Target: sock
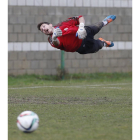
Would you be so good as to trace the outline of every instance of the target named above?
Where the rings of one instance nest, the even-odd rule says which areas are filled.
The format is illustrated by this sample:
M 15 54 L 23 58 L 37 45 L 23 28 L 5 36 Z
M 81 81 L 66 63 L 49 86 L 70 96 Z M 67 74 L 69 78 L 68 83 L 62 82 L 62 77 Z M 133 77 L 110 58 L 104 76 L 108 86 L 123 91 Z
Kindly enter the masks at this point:
M 104 47 L 108 46 L 107 45 L 104 41 L 103 44 L 104 44 L 103 47 Z
M 102 21 L 104 25 L 103 26 L 107 25 L 108 22 L 106 21 Z

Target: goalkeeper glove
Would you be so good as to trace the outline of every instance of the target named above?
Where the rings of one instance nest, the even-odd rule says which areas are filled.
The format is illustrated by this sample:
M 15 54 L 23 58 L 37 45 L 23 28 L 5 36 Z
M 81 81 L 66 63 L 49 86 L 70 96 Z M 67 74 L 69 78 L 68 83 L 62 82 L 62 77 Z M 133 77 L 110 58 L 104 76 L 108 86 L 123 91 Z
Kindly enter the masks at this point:
M 84 27 L 84 23 L 80 23 L 78 31 L 76 33 L 76 37 L 77 35 L 79 39 L 83 39 L 86 38 L 87 34 L 85 28 Z
M 55 29 L 54 29 L 52 37 L 52 41 L 56 41 L 57 37 L 62 36 L 62 32 L 60 28 L 58 27 Z

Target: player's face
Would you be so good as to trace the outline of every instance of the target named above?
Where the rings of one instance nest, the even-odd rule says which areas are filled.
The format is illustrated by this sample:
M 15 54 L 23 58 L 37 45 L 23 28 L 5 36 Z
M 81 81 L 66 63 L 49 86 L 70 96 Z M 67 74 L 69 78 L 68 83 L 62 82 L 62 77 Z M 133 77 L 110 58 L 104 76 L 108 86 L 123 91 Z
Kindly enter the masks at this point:
M 40 27 L 41 32 L 42 32 L 47 35 L 51 35 L 53 32 L 53 28 L 52 24 L 47 25 L 49 24 L 42 24 Z

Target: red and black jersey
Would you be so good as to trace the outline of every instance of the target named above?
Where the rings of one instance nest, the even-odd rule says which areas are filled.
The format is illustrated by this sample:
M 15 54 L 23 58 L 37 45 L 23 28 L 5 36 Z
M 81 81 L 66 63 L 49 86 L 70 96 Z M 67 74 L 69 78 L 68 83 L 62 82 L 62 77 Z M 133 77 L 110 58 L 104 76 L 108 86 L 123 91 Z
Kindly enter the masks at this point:
M 59 46 L 55 46 L 52 42 L 51 36 L 49 36 L 48 40 L 51 45 L 52 46 L 58 49 L 59 49 L 69 52 L 74 52 L 80 47 L 82 43 L 82 39 L 78 39 L 80 38 L 76 37 L 76 33 L 78 29 L 78 26 L 76 25 L 79 25 L 79 18 L 82 17 L 81 14 L 80 16 L 72 17 L 68 18 L 67 20 L 60 23 L 55 26 L 54 27 L 54 28 L 59 27 L 62 31 L 62 36 L 56 38 L 59 40 L 60 44 Z

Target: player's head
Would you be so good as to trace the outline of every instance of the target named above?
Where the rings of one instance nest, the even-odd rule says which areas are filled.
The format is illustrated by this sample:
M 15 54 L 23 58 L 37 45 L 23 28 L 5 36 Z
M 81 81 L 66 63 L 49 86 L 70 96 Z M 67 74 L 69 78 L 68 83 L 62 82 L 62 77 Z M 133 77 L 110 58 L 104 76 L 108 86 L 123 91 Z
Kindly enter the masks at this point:
M 53 28 L 52 24 L 51 24 L 47 22 L 42 22 L 37 25 L 38 30 L 39 30 L 45 34 L 47 35 L 51 35 L 53 32 Z

